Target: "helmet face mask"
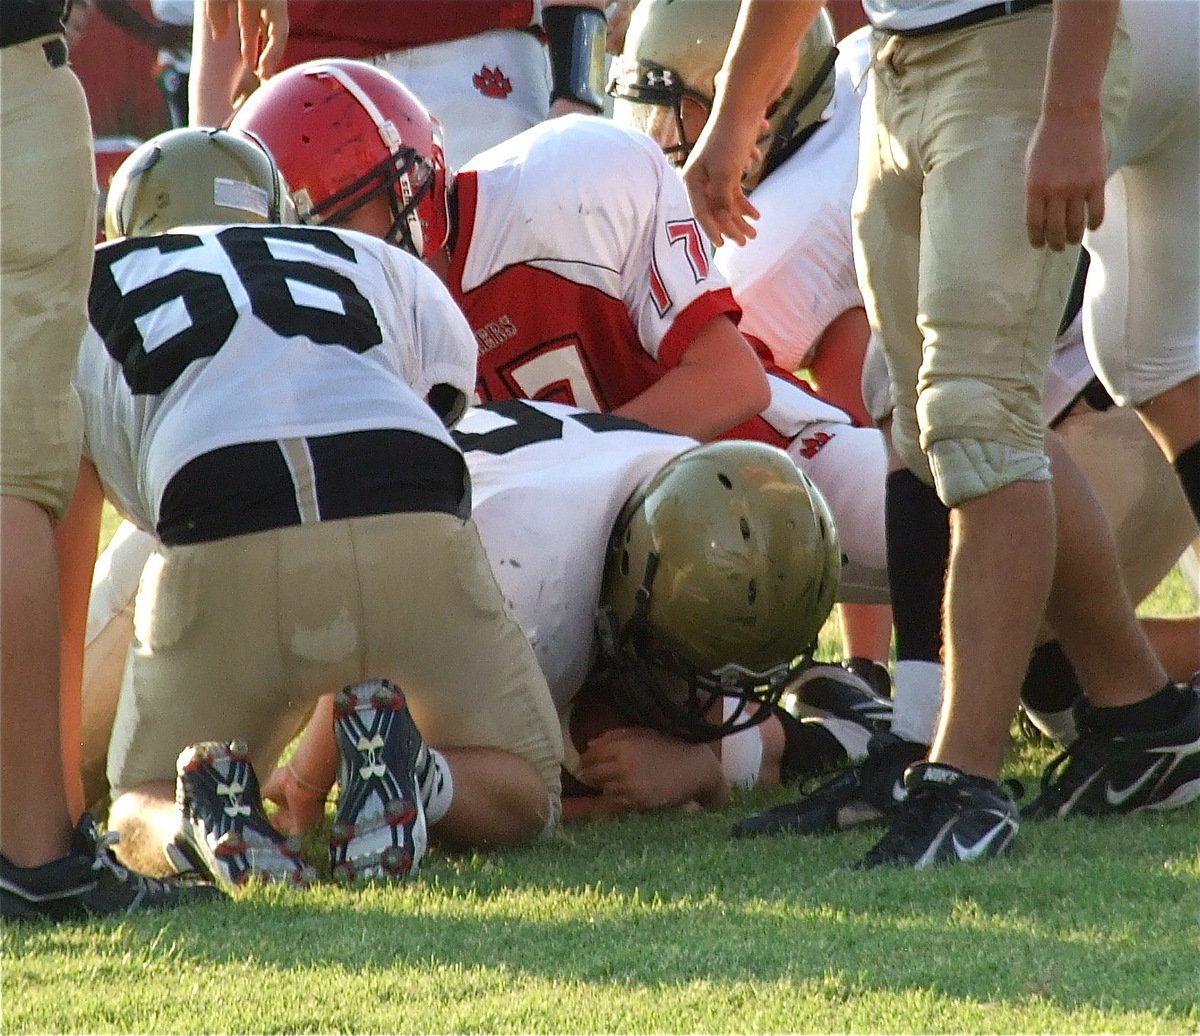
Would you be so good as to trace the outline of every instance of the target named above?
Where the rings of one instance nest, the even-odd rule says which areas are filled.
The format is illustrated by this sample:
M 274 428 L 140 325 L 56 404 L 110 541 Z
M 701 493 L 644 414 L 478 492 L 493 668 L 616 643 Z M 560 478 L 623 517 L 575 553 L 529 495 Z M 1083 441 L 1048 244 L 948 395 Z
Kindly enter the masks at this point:
M 730 662 L 711 673 L 695 669 L 682 653 L 638 615 L 622 628 L 611 608 L 602 607 L 597 616 L 597 629 L 605 662 L 598 677 L 610 698 L 632 722 L 696 743 L 713 741 L 764 721 L 771 714 L 768 706 L 778 703 L 802 658 L 782 663 L 766 673 L 756 673 Z
M 715 96 L 715 78 L 721 66 L 737 17 L 739 0 L 642 0 L 633 11 L 621 56 L 615 61 L 607 90 L 616 100 L 613 120 L 644 131 L 661 143 L 675 165 L 684 162 L 700 131 L 685 133 L 686 105 L 694 104 L 707 116 Z M 763 160 L 755 164 L 743 175 L 743 187 L 749 191 L 796 150 L 819 125 L 834 91 L 835 36 L 831 17 L 823 9 L 798 48 L 795 68 L 787 82 L 780 84 L 781 96 L 766 112 L 767 130 L 758 138 Z M 657 108 L 673 112 L 675 133 L 669 132 L 672 122 L 654 114 Z
M 180 128 L 164 132 L 143 143 L 126 158 L 113 176 L 105 204 L 105 236 L 107 240 L 166 232 L 177 227 L 239 223 L 296 223 L 296 216 L 289 191 L 271 155 L 259 144 L 221 129 Z
M 693 448 L 671 461 L 630 499 L 617 521 L 609 545 L 597 624 L 602 678 L 614 702 L 634 721 L 692 741 L 713 740 L 765 719 L 797 668 L 812 651 L 820 629 L 831 610 L 840 570 L 840 549 L 826 503 L 785 453 L 759 442 L 726 441 Z
M 256 90 L 234 116 L 230 127 L 256 140 L 273 153 L 291 184 L 302 223 L 342 225 L 368 204 L 380 198 L 387 199 L 392 222 L 383 239 L 423 259 L 444 249 L 449 236 L 448 189 L 441 125 L 409 90 L 387 73 L 363 62 L 339 59 L 310 61 L 274 76 Z

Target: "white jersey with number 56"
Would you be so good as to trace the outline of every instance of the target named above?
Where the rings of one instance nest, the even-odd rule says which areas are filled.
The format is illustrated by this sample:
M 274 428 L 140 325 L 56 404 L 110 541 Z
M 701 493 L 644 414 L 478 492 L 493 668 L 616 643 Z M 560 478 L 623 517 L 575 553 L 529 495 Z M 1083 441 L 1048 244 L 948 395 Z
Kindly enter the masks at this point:
M 436 276 L 412 257 L 378 239 L 354 232 L 312 227 L 235 225 L 124 239 L 97 248 L 89 305 L 90 321 L 76 370 L 76 386 L 84 409 L 85 450 L 95 464 L 109 499 L 141 528 L 155 530 L 166 484 L 189 461 L 222 447 L 296 437 L 396 428 L 450 444 L 448 432 L 425 398 L 434 386 L 447 385 L 444 418 L 457 419 L 474 385 L 475 344 L 465 320 Z

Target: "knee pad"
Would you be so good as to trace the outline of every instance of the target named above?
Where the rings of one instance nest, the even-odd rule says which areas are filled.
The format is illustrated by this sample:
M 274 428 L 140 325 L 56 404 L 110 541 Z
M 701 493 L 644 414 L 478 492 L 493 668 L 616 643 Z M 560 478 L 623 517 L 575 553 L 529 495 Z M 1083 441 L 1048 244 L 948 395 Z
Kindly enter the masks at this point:
M 1019 481 L 1049 481 L 1051 476 L 1048 458 L 1044 452 L 1028 450 L 996 441 L 948 438 L 933 443 L 928 449 L 928 457 L 938 495 L 949 508 Z

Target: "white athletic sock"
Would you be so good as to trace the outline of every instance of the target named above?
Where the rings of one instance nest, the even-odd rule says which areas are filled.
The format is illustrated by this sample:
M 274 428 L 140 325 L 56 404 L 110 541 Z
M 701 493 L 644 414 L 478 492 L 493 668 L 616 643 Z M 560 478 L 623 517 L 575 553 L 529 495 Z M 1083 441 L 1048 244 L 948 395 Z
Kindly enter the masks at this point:
M 1036 728 L 1060 744 L 1069 745 L 1077 739 L 1078 733 L 1074 709 L 1070 708 L 1052 712 L 1039 711 L 1024 706 L 1026 714 Z
M 943 667 L 937 663 L 924 661 L 906 660 L 895 663 L 893 677 L 893 715 L 891 731 L 899 737 L 925 745 L 931 745 L 942 701 L 942 685 Z
M 864 727 L 855 722 L 831 716 L 824 716 L 820 718 L 809 718 L 802 720 L 802 723 L 817 723 L 835 738 L 845 752 L 848 762 L 856 764 L 867 757 L 867 746 L 871 735 Z
M 445 816 L 453 801 L 454 785 L 451 771 L 448 762 L 439 751 L 425 746 L 426 757 L 424 761 L 418 760 L 417 768 L 418 782 L 425 808 L 426 823 L 431 826 L 435 824 Z

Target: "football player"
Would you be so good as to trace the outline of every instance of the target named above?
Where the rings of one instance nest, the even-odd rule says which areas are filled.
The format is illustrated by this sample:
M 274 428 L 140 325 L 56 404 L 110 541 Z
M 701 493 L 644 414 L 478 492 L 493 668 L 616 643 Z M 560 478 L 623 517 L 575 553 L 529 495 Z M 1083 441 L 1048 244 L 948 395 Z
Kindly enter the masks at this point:
M 888 704 L 865 689 L 822 698 L 818 684 L 798 679 L 808 671 L 806 656 L 831 603 L 839 561 L 835 534 L 821 499 L 783 453 L 758 443 L 716 443 L 697 449 L 694 440 L 655 431 L 632 421 L 551 403 L 512 400 L 472 409 L 454 432 L 471 472 L 474 519 L 507 603 L 533 647 L 567 734 L 568 816 L 691 802 L 713 805 L 725 801 L 730 786 L 780 782 L 813 775 L 863 755 L 870 731 L 887 719 Z M 106 744 L 112 719 L 103 715 L 119 665 L 104 674 L 102 658 L 123 655 L 129 638 L 125 603 L 154 544 L 147 536 L 117 536 L 97 572 L 87 686 L 89 745 Z M 276 769 L 265 792 L 283 806 L 275 822 L 295 832 L 320 821 L 334 773 L 329 721 L 318 713 L 287 767 Z
M 936 455 L 937 490 L 957 510 L 946 623 L 954 678 L 933 753 L 940 763 L 958 762 L 982 784 L 950 766 L 916 767 L 905 778 L 916 792 L 864 866 L 892 861 L 922 866 L 933 858 L 967 858 L 945 836 L 985 797 L 1000 816 L 974 856 L 1002 851 L 1016 829 L 1016 810 L 994 784 L 1009 722 L 1004 707 L 1025 653 L 1005 654 L 996 647 L 1006 637 L 1028 635 L 1029 644 L 1054 571 L 1048 606 L 1065 640 L 1069 634 L 1097 706 L 1083 709 L 1087 733 L 1047 772 L 1034 813 L 1058 815 L 1180 805 L 1196 793 L 1187 777 L 1196 697 L 1187 688 L 1157 683 L 1165 676 L 1132 624 L 1132 610 L 1111 577 L 1116 559 L 1075 466 L 1060 459 L 1054 466 L 1054 500 L 1032 481 L 1050 479 L 1043 450 L 1063 456 L 1029 421 L 1029 401 L 1040 397 L 1040 376 L 1017 394 L 994 378 L 1003 361 L 972 369 L 972 344 L 1023 348 L 1021 376 L 1045 362 L 1048 338 L 987 327 L 986 308 L 1041 282 L 1044 288 L 1029 295 L 1028 311 L 1044 326 L 1058 315 L 1047 303 L 1066 294 L 1071 268 L 1035 250 L 1079 241 L 1086 222 L 1098 227 L 1106 143 L 1101 132 L 1101 93 L 1109 131 L 1120 121 L 1126 52 L 1115 3 L 1081 31 L 1078 46 L 1062 26 L 1091 15 L 1075 5 L 1055 5 L 1052 13 L 1033 2 L 1009 11 L 1006 5 L 964 4 L 949 15 L 936 3 L 901 9 L 874 3 L 876 49 L 871 80 L 876 124 L 862 134 L 862 154 L 873 166 L 860 174 L 855 209 L 857 258 L 877 290 L 869 294 L 875 325 L 886 333 L 896 395 L 896 445 L 913 471 L 932 484 L 927 452 Z M 745 221 L 757 214 L 738 188 L 742 158 L 754 149 L 752 123 L 737 116 L 768 99 L 767 70 L 816 13 L 816 5 L 748 5 L 724 69 L 717 114 L 685 171 L 701 219 L 717 239 L 753 236 Z M 959 112 L 957 82 L 975 72 L 987 85 L 972 94 L 978 113 L 994 112 L 1002 102 L 1020 137 L 992 134 L 988 145 L 1025 157 L 1022 140 L 1031 137 L 1024 185 L 1028 242 L 1019 239 L 1021 179 L 1005 181 L 1008 156 L 982 163 L 978 119 L 940 119 L 939 102 Z M 1044 545 L 1056 513 L 1072 515 L 1058 530 L 1058 553 L 1042 551 L 1039 584 L 1032 581 L 1037 564 L 1022 570 L 1022 579 L 998 584 L 993 603 L 973 595 L 963 573 L 975 564 L 982 570 L 1013 550 L 1001 522 L 1024 526 L 1032 544 Z M 982 192 L 981 220 L 992 219 L 996 233 L 985 235 L 994 252 L 1012 257 L 1011 266 L 946 260 L 959 245 L 970 258 L 970 225 L 956 218 L 970 208 L 970 194 L 952 189 L 998 172 L 1000 187 Z M 997 460 L 996 469 L 958 464 L 957 445 L 941 446 L 968 426 L 1015 452 Z M 1021 46 L 1040 61 L 1048 51 L 1043 112 L 1025 76 L 1004 81 L 1009 53 Z M 960 401 L 959 388 L 1019 416 L 1006 430 L 972 402 L 956 427 L 944 408 Z M 979 299 L 983 313 L 969 312 L 974 300 L 937 286 L 969 284 L 972 274 L 1000 278 Z M 920 230 L 920 328 L 913 326 L 918 229 Z M 1154 759 L 1178 745 L 1168 780 Z M 921 444 L 916 444 L 913 400 L 920 394 Z M 1008 613 L 990 628 L 980 626 L 984 612 Z M 1036 278 L 1051 270 L 1056 294 L 1046 295 L 1045 284 Z M 835 814 L 841 807 L 827 798 L 814 813 Z M 1111 39 L 1111 79 L 1100 87 Z M 1005 50 L 1006 62 L 988 60 L 989 47 Z M 1063 147 L 1065 136 L 1079 134 L 1079 148 Z M 946 60 L 951 53 L 968 56 L 953 69 Z M 1111 796 L 1099 796 L 1104 771 Z M 1018 205 L 999 204 L 1010 189 Z M 1061 73 L 1073 59 L 1078 77 Z
M 727 276 L 745 313 L 740 329 L 766 343 L 779 363 L 813 368 L 823 391 L 852 412 L 855 401 L 838 394 L 837 385 L 848 379 L 861 410 L 864 405 L 859 384 L 870 335 L 854 269 L 850 209 L 857 171 L 859 111 L 869 60 L 869 30 L 857 31 L 834 46 L 828 17 L 820 15 L 799 46 L 758 144 L 764 157 L 744 174 L 742 184 L 758 209 L 757 235 L 742 246 L 728 240 L 717 249 L 713 261 Z M 1091 479 L 1116 529 L 1126 584 L 1137 601 L 1168 572 L 1193 529 L 1182 494 L 1170 484 L 1169 469 L 1150 451 L 1151 441 L 1119 413 L 1096 414 L 1081 395 L 1094 376 L 1081 356 L 1081 338 L 1075 325 L 1062 340 L 1053 362 L 1045 414 Z M 676 164 L 682 165 L 707 121 L 715 93 L 715 80 L 732 34 L 739 6 L 737 0 L 649 0 L 637 8 L 609 88 L 618 98 L 614 118 L 647 131 Z M 910 708 L 919 698 L 920 728 L 931 727 L 940 699 L 940 638 L 935 625 L 907 623 L 911 608 L 899 616 L 896 681 L 901 729 Z M 921 524 L 898 512 L 892 530 L 900 556 L 922 564 Z M 1179 630 L 1160 624 L 1154 639 L 1173 673 L 1184 671 Z M 890 413 L 885 368 L 873 364 L 870 383 L 871 407 L 881 421 Z M 883 483 L 873 490 L 856 483 L 860 496 L 876 503 L 877 537 L 884 537 Z M 914 567 L 902 582 L 914 586 L 921 577 Z
M 784 448 L 819 488 L 832 508 L 846 558 L 839 600 L 878 603 L 886 599 L 882 535 L 870 535 L 879 513 L 857 488 L 882 484 L 886 458 L 876 435 L 844 465 L 830 459 L 851 446 L 851 417 L 817 396 L 746 341 L 734 324 L 740 312 L 692 216 L 683 187 L 660 152 L 644 135 L 599 119 L 573 115 L 541 124 L 478 156 L 456 174 L 445 164 L 433 118 L 401 84 L 355 62 L 313 62 L 287 71 L 263 86 L 236 115 L 231 127 L 254 136 L 275 154 L 299 199 L 302 220 L 319 223 L 374 219 L 359 225 L 408 244 L 444 278 L 475 332 L 479 350 L 478 399 L 543 398 L 637 419 L 653 426 L 706 441 L 715 437 L 753 438 Z M 409 140 L 428 186 L 413 198 L 400 198 L 389 182 L 398 157 L 395 140 Z M 886 653 L 886 634 L 859 652 L 872 658 Z M 857 481 L 843 477 L 852 465 Z
M 726 276 L 744 313 L 739 329 L 786 371 L 806 370 L 814 377 L 821 397 L 847 412 L 855 421 L 830 422 L 808 438 L 809 469 L 833 507 L 841 536 L 852 545 L 873 544 L 872 559 L 883 558 L 885 446 L 864 405 L 859 378 L 870 334 L 853 264 L 849 205 L 857 167 L 858 91 L 866 64 L 866 39 L 835 47 L 832 19 L 822 12 L 780 76 L 779 93 L 759 142 L 762 156 L 744 173 L 743 184 L 762 212 L 759 237 L 742 248 L 729 244 L 716 249 L 714 265 Z M 682 165 L 709 115 L 718 71 L 738 14 L 738 0 L 647 0 L 636 7 L 609 84 L 616 122 L 648 132 L 676 167 Z M 891 647 L 891 609 L 875 604 L 849 604 L 840 611 L 847 654 L 885 662 Z
M 559 811 L 560 730 L 545 682 L 520 628 L 509 617 L 471 521 L 465 464 L 447 429 L 462 413 L 476 373 L 473 338 L 445 289 L 418 261 L 374 237 L 322 228 L 288 226 L 290 195 L 271 158 L 259 145 L 221 130 L 175 130 L 145 143 L 117 172 L 105 215 L 110 241 L 97 249 L 86 333 L 75 378 L 84 409 L 85 446 L 75 503 L 64 525 L 67 628 L 82 629 L 103 498 L 160 544 L 142 580 L 134 616 L 136 643 L 116 712 L 107 768 L 114 799 L 109 819 L 130 855 L 156 871 L 195 865 L 228 887 L 254 877 L 303 883 L 312 872 L 264 815 L 254 769 L 269 771 L 320 696 L 336 692 L 334 718 L 343 796 L 329 849 L 335 876 L 405 876 L 417 868 L 429 834 L 449 845 L 490 848 L 526 842 L 553 826 Z
M 1200 520 L 1200 281 L 1196 259 L 1200 251 L 1200 73 L 1200 6 L 1162 0 L 1122 5 L 1133 48 L 1131 113 L 1114 143 L 1109 167 L 1116 170 L 1105 185 L 1105 222 L 1084 238 L 1099 275 L 1087 281 L 1084 305 L 1085 336 L 1092 365 L 1115 403 L 1135 408 L 1175 470 L 1195 516 Z

